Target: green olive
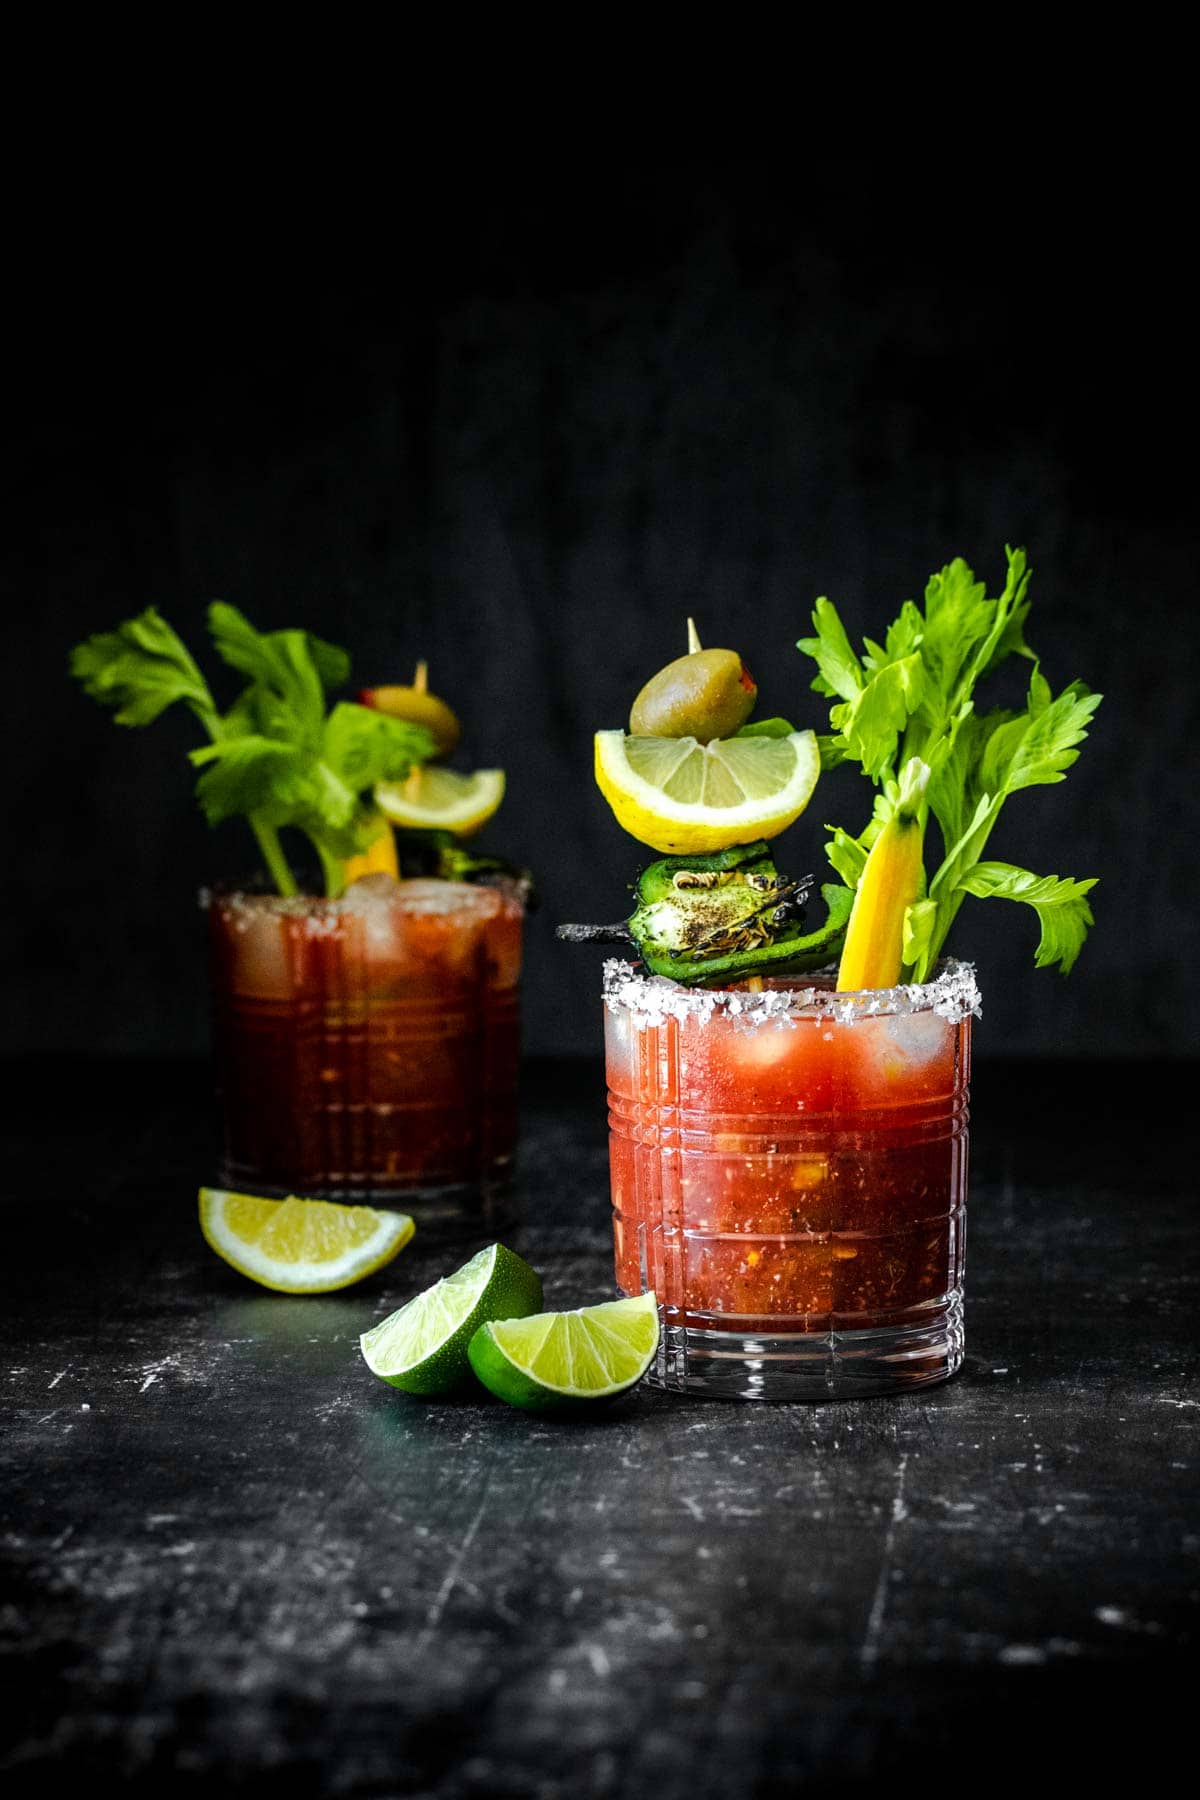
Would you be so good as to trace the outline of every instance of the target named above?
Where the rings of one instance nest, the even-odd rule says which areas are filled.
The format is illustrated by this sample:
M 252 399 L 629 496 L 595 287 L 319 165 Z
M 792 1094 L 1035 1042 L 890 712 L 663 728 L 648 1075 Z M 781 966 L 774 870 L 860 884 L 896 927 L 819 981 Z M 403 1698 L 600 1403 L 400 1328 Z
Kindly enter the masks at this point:
M 428 665 L 422 660 L 418 664 L 412 685 L 387 685 L 361 690 L 359 697 L 360 703 L 405 721 L 423 726 L 429 730 L 434 740 L 435 756 L 448 756 L 457 745 L 461 734 L 461 726 L 454 712 L 444 701 L 428 690 Z
M 694 736 L 702 741 L 733 736 L 751 715 L 758 689 L 737 652 L 726 649 L 704 649 L 681 657 L 665 666 L 641 689 L 630 712 L 630 731 L 633 735 L 671 737 Z

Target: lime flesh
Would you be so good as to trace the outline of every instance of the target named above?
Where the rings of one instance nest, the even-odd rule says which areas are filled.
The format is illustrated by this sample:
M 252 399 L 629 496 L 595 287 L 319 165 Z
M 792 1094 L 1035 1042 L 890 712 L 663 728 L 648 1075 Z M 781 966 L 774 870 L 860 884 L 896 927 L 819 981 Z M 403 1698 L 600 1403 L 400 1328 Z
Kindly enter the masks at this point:
M 547 1411 L 611 1397 L 632 1387 L 646 1372 L 654 1358 L 659 1343 L 659 1318 L 655 1294 L 648 1294 L 564 1312 L 550 1312 L 490 1322 L 477 1329 L 469 1343 L 469 1363 L 484 1386 L 508 1403 L 532 1411 Z
M 456 1271 L 422 1292 L 361 1337 L 359 1346 L 371 1372 L 404 1392 L 429 1397 L 451 1392 L 470 1381 L 468 1347 L 473 1334 L 490 1319 L 523 1317 L 542 1305 L 542 1279 L 524 1260 L 501 1244 L 492 1244 Z

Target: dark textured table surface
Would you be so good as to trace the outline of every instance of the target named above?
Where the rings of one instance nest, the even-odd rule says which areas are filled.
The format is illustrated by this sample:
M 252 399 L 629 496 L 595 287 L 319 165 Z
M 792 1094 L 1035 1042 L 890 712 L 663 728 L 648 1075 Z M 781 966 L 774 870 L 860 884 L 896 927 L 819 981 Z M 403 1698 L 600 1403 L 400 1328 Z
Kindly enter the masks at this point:
M 901 1399 L 768 1406 L 679 1399 L 641 1388 L 591 1421 L 552 1424 L 496 1404 L 412 1402 L 370 1376 L 356 1348 L 362 1330 L 479 1246 L 416 1240 L 387 1270 L 343 1294 L 294 1300 L 256 1289 L 209 1253 L 195 1223 L 195 1187 L 212 1174 L 214 1135 L 203 1070 L 193 1065 L 37 1064 L 6 1072 L 16 1104 L 5 1161 L 4 1421 L 0 1461 L 0 1793 L 40 1793 L 52 1774 L 144 1794 L 655 1796 L 655 1800 L 853 1791 L 883 1780 L 944 1790 L 990 1777 L 1031 1784 L 1144 1781 L 1191 1738 L 1190 1709 L 1172 1698 L 1194 1655 L 1200 1585 L 1193 1131 L 1162 1097 L 1162 1068 L 978 1063 L 974 1082 L 966 1367 L 952 1383 Z M 505 1236 L 543 1269 L 550 1307 L 606 1298 L 612 1287 L 600 1071 L 568 1066 L 527 1072 L 520 1226 Z

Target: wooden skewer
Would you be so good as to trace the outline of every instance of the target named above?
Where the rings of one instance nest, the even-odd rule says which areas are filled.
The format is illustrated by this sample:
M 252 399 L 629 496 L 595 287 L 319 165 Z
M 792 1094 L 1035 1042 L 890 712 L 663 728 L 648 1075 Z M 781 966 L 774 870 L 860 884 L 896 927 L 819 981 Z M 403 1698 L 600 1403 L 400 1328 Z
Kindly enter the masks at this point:
M 412 685 L 415 691 L 423 694 L 428 691 L 428 666 L 426 660 L 422 659 L 417 662 Z
M 688 654 L 698 653 L 702 647 L 693 619 L 690 615 L 687 620 L 688 648 Z

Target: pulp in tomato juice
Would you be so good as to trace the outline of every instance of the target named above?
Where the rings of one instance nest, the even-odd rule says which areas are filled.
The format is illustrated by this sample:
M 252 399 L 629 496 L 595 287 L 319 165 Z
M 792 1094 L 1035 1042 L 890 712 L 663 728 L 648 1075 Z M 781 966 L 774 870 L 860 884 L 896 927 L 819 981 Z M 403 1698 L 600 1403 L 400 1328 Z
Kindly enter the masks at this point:
M 282 902 L 262 895 L 213 900 L 211 908 L 218 1070 L 226 1117 L 227 1179 L 252 1187 L 386 1192 L 475 1181 L 511 1158 L 515 1134 L 521 907 L 494 889 L 438 881 L 393 883 L 375 877 L 339 902 Z
M 629 1293 L 650 1285 L 692 1325 L 760 1332 L 864 1328 L 943 1295 L 954 1284 L 961 1245 L 957 1222 L 964 1178 L 965 1067 L 959 1028 L 930 1012 L 857 1017 L 852 1023 L 806 1015 L 747 1023 L 719 1009 L 706 1018 L 690 1014 L 651 1025 L 635 1013 L 609 1012 L 609 1071 L 613 1124 L 611 1149 L 618 1283 Z

